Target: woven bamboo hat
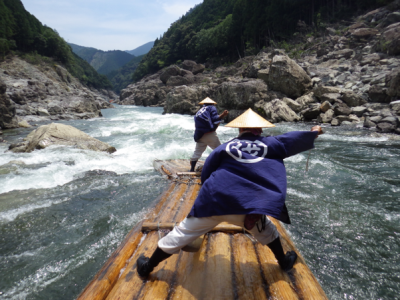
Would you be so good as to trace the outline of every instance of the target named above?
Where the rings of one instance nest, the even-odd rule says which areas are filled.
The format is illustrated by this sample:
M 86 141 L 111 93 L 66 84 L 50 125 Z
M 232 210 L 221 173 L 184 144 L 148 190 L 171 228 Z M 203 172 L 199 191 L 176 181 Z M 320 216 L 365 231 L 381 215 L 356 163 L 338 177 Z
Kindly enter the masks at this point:
M 198 103 L 199 105 L 208 104 L 217 104 L 217 103 L 208 97 L 205 98 L 205 99 Z
M 232 121 L 226 125 L 224 126 L 226 127 L 239 128 L 266 128 L 275 127 L 275 125 L 266 120 L 262 117 L 256 113 L 250 108 L 248 110 Z

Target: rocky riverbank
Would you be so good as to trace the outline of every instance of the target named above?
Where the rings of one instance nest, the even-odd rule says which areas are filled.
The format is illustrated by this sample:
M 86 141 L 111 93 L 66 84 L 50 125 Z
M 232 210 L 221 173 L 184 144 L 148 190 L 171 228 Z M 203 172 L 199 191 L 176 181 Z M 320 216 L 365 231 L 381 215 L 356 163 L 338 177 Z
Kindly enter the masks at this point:
M 52 120 L 86 119 L 101 116 L 101 109 L 112 107 L 109 100 L 118 98 L 112 91 L 91 89 L 84 86 L 63 67 L 55 63 L 53 65 L 42 63 L 38 65 L 33 65 L 16 56 L 10 56 L 0 63 L 0 129 L 6 129 L 20 127 L 28 127 L 31 123 Z
M 400 134 L 400 86 L 400 11 L 400 1 L 395 1 L 389 6 L 372 11 L 351 21 L 335 24 L 320 33 L 312 32 L 303 25 L 296 36 L 298 53 L 290 58 L 287 51 L 272 48 L 263 50 L 255 56 L 250 56 L 240 59 L 233 65 L 214 67 L 210 64 L 201 64 L 186 60 L 180 65 L 169 66 L 155 74 L 150 75 L 122 90 L 119 103 L 127 105 L 163 106 L 166 113 L 194 114 L 198 108 L 197 103 L 208 96 L 217 102 L 219 112 L 226 109 L 231 112 L 224 121 L 230 121 L 250 107 L 273 122 L 288 121 L 311 121 L 338 126 L 363 126 L 374 131 Z

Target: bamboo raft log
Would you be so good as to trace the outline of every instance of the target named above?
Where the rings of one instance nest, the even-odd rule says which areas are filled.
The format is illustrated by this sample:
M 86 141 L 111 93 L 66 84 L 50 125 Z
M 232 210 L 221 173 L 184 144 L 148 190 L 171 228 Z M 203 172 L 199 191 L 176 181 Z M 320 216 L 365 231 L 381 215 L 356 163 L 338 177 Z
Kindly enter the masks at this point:
M 241 227 L 223 223 L 204 235 L 198 252 L 181 252 L 160 263 L 147 279 L 139 278 L 136 269 L 136 260 L 142 253 L 149 257 L 156 248 L 160 234 L 165 235 L 165 230 L 170 229 L 186 217 L 201 187 L 200 172 L 187 172 L 189 165 L 188 160 L 174 160 L 162 161 L 156 160 L 153 167 L 172 180 L 169 188 L 157 199 L 155 208 L 147 215 L 145 219 L 134 227 L 100 270 L 86 287 L 78 298 L 79 300 L 116 299 L 227 299 L 327 299 L 323 290 L 280 222 L 271 218 L 280 233 L 284 251 L 295 250 L 299 255 L 293 269 L 286 273 L 281 270 L 273 254 L 268 248 L 251 239 Z

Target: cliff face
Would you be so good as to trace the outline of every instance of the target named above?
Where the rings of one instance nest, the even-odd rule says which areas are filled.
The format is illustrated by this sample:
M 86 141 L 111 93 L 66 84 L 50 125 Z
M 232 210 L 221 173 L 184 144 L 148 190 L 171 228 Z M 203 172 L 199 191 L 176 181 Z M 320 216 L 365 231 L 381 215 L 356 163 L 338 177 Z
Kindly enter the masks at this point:
M 301 31 L 296 36 L 297 40 L 291 45 L 285 44 L 286 51 L 272 48 L 263 50 L 255 56 L 247 56 L 230 65 L 215 67 L 206 63 L 202 65 L 192 61 L 185 61 L 179 66 L 170 66 L 157 73 L 147 77 L 121 91 L 120 104 L 164 106 L 164 113 L 175 113 L 194 114 L 198 108 L 197 103 L 208 96 L 217 102 L 219 111 L 226 109 L 231 111 L 225 121 L 230 121 L 249 107 L 273 122 L 288 121 L 310 121 L 332 125 L 362 126 L 379 132 L 400 134 L 400 91 L 399 87 L 400 77 L 400 0 L 397 6 L 393 5 L 377 9 L 355 19 L 351 22 L 334 24 L 323 32 Z
M 4 129 L 17 127 L 17 122 L 15 116 L 15 106 L 13 102 L 8 98 L 6 94 L 6 90 L 7 88 L 5 83 L 0 79 L 0 129 L 4 127 Z
M 63 67 L 55 63 L 41 63 L 37 65 L 33 65 L 16 56 L 10 57 L 0 63 L 1 100 L 0 101 L 0 127 L 4 129 L 18 127 L 20 122 L 20 124 L 39 121 L 65 119 L 85 119 L 101 116 L 101 109 L 111 107 L 110 100 L 117 97 L 112 91 L 91 89 L 84 86 Z

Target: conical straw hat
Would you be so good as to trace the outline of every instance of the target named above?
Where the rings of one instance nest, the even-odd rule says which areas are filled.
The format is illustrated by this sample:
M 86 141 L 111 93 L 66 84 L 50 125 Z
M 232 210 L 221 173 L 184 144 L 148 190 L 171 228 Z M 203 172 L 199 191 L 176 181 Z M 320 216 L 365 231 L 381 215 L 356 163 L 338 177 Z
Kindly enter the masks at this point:
M 208 104 L 217 104 L 217 103 L 208 97 L 205 98 L 205 99 L 198 103 L 199 105 Z
M 232 121 L 226 125 L 224 126 L 226 127 L 239 128 L 266 128 L 275 127 L 275 125 L 266 120 L 262 117 L 256 113 L 250 108 L 248 110 Z

